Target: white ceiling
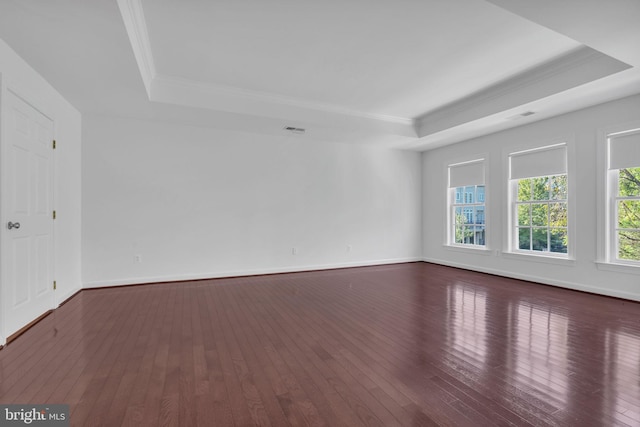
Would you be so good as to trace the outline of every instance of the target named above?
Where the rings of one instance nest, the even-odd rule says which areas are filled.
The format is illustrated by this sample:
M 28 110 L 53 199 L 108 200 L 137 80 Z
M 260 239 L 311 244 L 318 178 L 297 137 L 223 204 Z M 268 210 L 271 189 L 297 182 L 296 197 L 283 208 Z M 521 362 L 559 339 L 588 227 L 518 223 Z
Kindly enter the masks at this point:
M 385 144 L 399 148 L 428 149 L 640 92 L 640 3 L 635 0 L 578 0 L 526 2 L 522 0 L 325 0 L 217 0 L 54 0 L 0 0 L 0 36 L 83 112 L 156 119 L 276 135 L 289 125 L 308 129 L 303 139 Z M 514 121 L 510 117 L 531 109 L 537 114 Z
M 294 1 L 272 1 L 256 0 L 213 2 L 190 0 L 147 0 L 142 2 L 155 67 L 158 74 L 177 77 L 199 82 L 288 97 L 322 105 L 332 105 L 348 110 L 399 117 L 415 117 L 580 46 L 578 42 L 525 20 L 486 2 L 474 0 L 442 0 L 420 1 L 379 0 L 373 3 L 369 0 L 333 1 L 300 0 Z

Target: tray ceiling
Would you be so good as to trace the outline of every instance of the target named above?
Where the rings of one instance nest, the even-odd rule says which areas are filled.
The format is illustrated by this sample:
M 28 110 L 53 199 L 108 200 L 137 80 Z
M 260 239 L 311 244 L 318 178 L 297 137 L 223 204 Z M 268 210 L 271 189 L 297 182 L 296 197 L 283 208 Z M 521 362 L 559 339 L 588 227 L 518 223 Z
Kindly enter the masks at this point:
M 283 134 L 286 125 L 306 129 L 303 138 L 341 142 L 384 143 L 394 147 L 422 150 L 451 143 L 640 92 L 640 26 L 640 2 L 625 0 L 598 2 L 542 0 L 534 3 L 521 0 L 388 0 L 366 1 L 260 0 L 226 1 L 180 0 L 85 0 L 80 3 L 70 0 L 5 0 L 0 6 L 0 36 L 84 112 L 133 116 L 273 135 Z

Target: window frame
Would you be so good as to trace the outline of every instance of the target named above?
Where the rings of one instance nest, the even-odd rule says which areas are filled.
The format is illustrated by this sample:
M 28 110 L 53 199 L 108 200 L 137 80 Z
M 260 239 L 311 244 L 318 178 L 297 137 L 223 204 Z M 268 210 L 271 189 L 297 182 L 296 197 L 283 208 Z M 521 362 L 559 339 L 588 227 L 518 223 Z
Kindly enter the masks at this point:
M 634 121 L 598 129 L 598 139 L 597 170 L 599 175 L 597 192 L 598 196 L 598 208 L 597 212 L 598 222 L 597 243 L 598 251 L 596 264 L 599 269 L 634 274 L 640 274 L 640 261 L 622 259 L 618 258 L 619 243 L 617 237 L 618 221 L 617 208 L 619 200 L 629 199 L 634 200 L 640 200 L 640 196 L 623 197 L 619 196 L 619 169 L 610 169 L 610 153 L 609 149 L 611 137 L 618 135 L 640 131 L 640 121 Z
M 486 249 L 486 244 L 487 229 L 486 222 L 486 202 L 474 200 L 473 196 L 467 197 L 470 193 L 466 192 L 467 187 L 474 187 L 474 192 L 477 196 L 478 187 L 484 187 L 486 193 L 486 184 L 475 184 L 461 187 L 450 187 L 449 191 L 457 195 L 456 188 L 464 188 L 463 192 L 464 196 L 462 201 L 458 202 L 456 196 L 448 198 L 453 202 L 448 203 L 449 209 L 448 215 L 449 219 L 449 237 L 448 244 L 454 246 Z M 474 243 L 460 243 L 455 241 L 456 233 L 456 209 L 461 208 L 464 216 L 471 215 L 472 219 L 469 223 L 473 225 L 474 229 L 479 225 L 473 219 L 474 215 L 478 207 L 483 207 L 483 211 L 484 223 L 479 224 L 484 227 L 484 244 L 476 244 L 474 239 Z
M 574 265 L 576 249 L 579 245 L 579 239 L 576 234 L 577 222 L 575 205 L 576 201 L 576 180 L 571 178 L 575 175 L 575 136 L 572 132 L 549 137 L 544 137 L 533 139 L 511 146 L 503 148 L 502 152 L 503 178 L 503 185 L 502 212 L 506 213 L 506 221 L 503 221 L 502 256 L 509 258 L 564 265 Z M 539 150 L 564 144 L 566 150 L 567 198 L 567 228 L 568 242 L 567 253 L 556 253 L 548 251 L 524 251 L 515 247 L 514 241 L 515 224 L 518 220 L 513 208 L 514 194 L 513 185 L 511 177 L 511 156 L 520 152 Z
M 564 174 L 548 175 L 540 177 L 535 177 L 516 179 L 510 180 L 510 186 L 511 214 L 513 221 L 510 225 L 512 229 L 511 238 L 511 252 L 519 254 L 527 255 L 531 254 L 535 255 L 550 256 L 564 258 L 568 258 L 569 248 L 570 245 L 567 246 L 567 252 L 553 252 L 550 250 L 536 250 L 531 246 L 533 242 L 532 235 L 534 229 L 546 230 L 547 240 L 547 248 L 550 248 L 551 231 L 555 229 L 564 229 L 568 237 L 569 234 L 569 197 L 567 188 L 567 194 L 565 199 L 553 199 L 551 193 L 552 190 L 550 185 L 548 199 L 536 200 L 532 198 L 526 201 L 522 201 L 518 200 L 519 181 L 525 179 L 546 178 L 550 180 L 554 177 L 563 176 L 567 176 L 567 186 L 569 182 L 568 172 Z M 549 205 L 553 203 L 562 203 L 566 205 L 567 213 L 567 227 L 551 227 L 550 220 L 551 210 L 547 211 L 547 225 L 534 225 L 532 220 L 533 218 L 532 210 L 534 205 Z M 523 205 L 528 205 L 530 213 L 529 216 L 531 220 L 530 224 L 524 226 L 519 224 L 518 219 L 518 207 Z M 519 230 L 527 227 L 530 231 L 530 245 L 531 249 L 521 249 L 519 243 Z M 531 184 L 533 194 L 533 181 Z
M 488 170 L 488 154 L 485 153 L 459 158 L 447 163 L 444 169 L 445 177 L 445 195 L 446 205 L 444 231 L 444 247 L 451 250 L 480 254 L 490 254 L 490 234 L 489 236 L 490 225 L 489 206 L 487 202 L 490 198 L 488 186 L 489 171 Z M 457 243 L 455 241 L 455 207 L 462 207 L 465 206 L 484 206 L 484 245 Z M 472 184 L 461 186 L 463 187 L 474 186 L 477 195 L 477 186 L 484 186 L 483 198 L 485 200 L 479 203 L 476 199 L 472 204 L 465 203 L 466 193 L 464 190 L 461 194 L 460 201 L 456 200 L 456 187 L 450 187 L 450 168 L 472 163 L 482 163 L 483 167 L 483 171 L 484 183 Z
M 619 196 L 619 173 L 620 169 L 607 170 L 609 182 L 611 182 L 609 189 L 610 208 L 609 225 L 608 223 L 610 242 L 609 240 L 610 259 L 614 263 L 640 267 L 640 260 L 629 260 L 619 258 L 619 248 L 620 250 L 618 235 L 619 228 L 618 211 L 619 201 L 628 200 L 632 200 L 640 202 L 640 194 L 637 196 Z M 640 231 L 640 228 L 638 228 L 633 231 Z M 636 167 L 640 169 L 640 165 Z

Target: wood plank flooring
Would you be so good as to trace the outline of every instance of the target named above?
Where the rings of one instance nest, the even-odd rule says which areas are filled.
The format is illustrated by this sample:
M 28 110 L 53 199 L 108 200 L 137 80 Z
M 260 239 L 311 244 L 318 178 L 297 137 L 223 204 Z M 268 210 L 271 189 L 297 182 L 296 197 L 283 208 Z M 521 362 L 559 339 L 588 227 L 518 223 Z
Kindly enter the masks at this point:
M 70 403 L 72 425 L 83 426 L 290 426 L 640 426 L 640 303 L 598 296 L 424 263 L 408 264 L 91 290 L 83 291 L 0 351 L 0 403 Z

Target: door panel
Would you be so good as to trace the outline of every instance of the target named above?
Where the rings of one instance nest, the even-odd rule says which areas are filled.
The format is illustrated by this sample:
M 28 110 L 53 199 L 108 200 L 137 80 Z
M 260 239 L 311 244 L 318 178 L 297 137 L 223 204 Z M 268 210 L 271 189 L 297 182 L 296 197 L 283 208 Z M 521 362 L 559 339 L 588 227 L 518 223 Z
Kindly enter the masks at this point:
M 29 287 L 24 285 L 30 283 L 30 255 L 31 251 L 30 244 L 30 240 L 28 237 L 14 238 L 12 243 L 13 267 L 11 270 L 14 274 L 9 276 L 9 281 L 13 294 L 13 306 L 18 307 L 28 302 L 29 298 Z
M 49 159 L 43 157 L 38 155 L 35 160 L 34 176 L 35 175 L 34 213 L 40 215 L 48 215 L 50 210 L 49 201 L 49 163 Z
M 36 293 L 36 297 L 40 297 L 50 289 L 51 285 L 48 281 L 50 276 L 49 265 L 50 255 L 49 257 L 50 239 L 48 235 L 35 236 L 35 248 L 34 271 L 36 274 L 35 281 Z
M 28 150 L 22 147 L 14 146 L 12 148 L 13 172 L 10 177 L 12 184 L 13 206 L 10 213 L 19 214 L 28 214 L 29 210 L 29 202 L 30 194 L 28 188 L 30 176 L 29 159 L 29 154 Z
M 22 111 L 18 108 L 12 108 L 13 117 L 14 121 L 14 128 L 18 135 L 22 135 L 28 138 L 30 133 L 31 128 L 29 124 L 30 120 L 29 119 L 28 114 Z
M 36 138 L 41 147 L 48 149 L 51 145 L 51 130 L 47 123 L 44 123 L 40 120 L 36 124 Z M 41 120 L 43 118 L 48 121 L 49 120 L 41 116 Z
M 36 109 L 11 92 L 7 90 L 5 123 L 6 123 L 3 153 L 11 153 L 3 158 L 2 168 L 4 180 L 2 202 L 6 221 L 20 224 L 19 228 L 8 229 L 7 223 L 2 225 L 3 249 L 2 253 L 3 287 L 3 314 L 4 335 L 9 336 L 53 307 L 53 243 L 52 188 L 53 156 L 51 144 L 53 133 L 53 122 Z

